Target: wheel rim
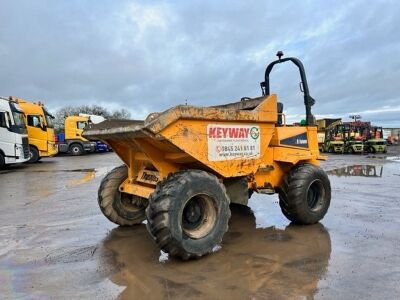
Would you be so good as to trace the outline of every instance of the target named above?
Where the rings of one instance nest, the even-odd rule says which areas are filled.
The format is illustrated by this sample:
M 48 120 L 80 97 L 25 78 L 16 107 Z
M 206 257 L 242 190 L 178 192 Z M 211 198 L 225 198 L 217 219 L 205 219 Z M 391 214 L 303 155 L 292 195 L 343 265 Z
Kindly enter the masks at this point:
M 307 193 L 307 202 L 308 208 L 312 211 L 317 211 L 323 205 L 323 201 L 325 197 L 325 189 L 323 185 L 322 181 L 317 179 L 312 182 L 311 183 L 308 188 Z
M 217 209 L 212 198 L 207 195 L 201 194 L 193 197 L 188 200 L 185 205 L 183 209 L 182 216 L 182 229 L 185 234 L 190 237 L 194 239 L 199 239 L 204 237 L 209 234 L 214 227 L 216 222 L 217 214 Z
M 135 212 L 137 212 L 141 210 L 145 207 L 145 201 L 143 201 L 138 197 L 125 193 L 121 193 L 120 191 L 119 196 L 119 202 L 123 210 L 134 213 Z
M 72 150 L 74 153 L 79 153 L 80 151 L 79 147 L 73 147 Z

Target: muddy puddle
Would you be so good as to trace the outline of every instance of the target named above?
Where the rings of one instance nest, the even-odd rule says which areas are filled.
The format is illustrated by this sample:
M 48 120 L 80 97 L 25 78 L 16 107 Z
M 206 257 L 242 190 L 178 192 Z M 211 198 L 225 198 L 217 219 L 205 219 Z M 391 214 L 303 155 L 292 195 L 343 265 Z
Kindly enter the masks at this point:
M 380 206 L 382 196 L 380 192 L 382 185 L 394 186 L 400 172 L 400 165 L 396 163 L 387 163 L 382 165 L 359 164 L 342 167 L 328 171 L 331 180 L 333 192 L 333 203 L 327 217 L 320 223 L 309 226 L 298 226 L 290 224 L 280 213 L 276 195 L 266 197 L 258 195 L 248 203 L 254 211 L 247 207 L 233 205 L 229 230 L 226 234 L 220 247 L 212 254 L 198 260 L 183 262 L 170 257 L 158 249 L 149 236 L 144 225 L 132 228 L 115 228 L 109 234 L 104 244 L 115 256 L 115 264 L 121 270 L 108 278 L 116 285 L 123 288 L 119 298 L 126 299 L 298 299 L 311 299 L 322 296 L 326 293 L 331 296 L 343 289 L 344 294 L 351 295 L 355 284 L 362 285 L 368 272 L 358 270 L 365 261 L 381 269 L 380 260 L 360 258 L 356 255 L 359 245 L 368 246 L 374 254 L 376 246 L 370 242 L 376 239 L 383 239 L 377 224 L 385 217 Z M 352 280 L 356 272 L 356 279 L 349 284 L 343 285 L 342 279 Z M 338 220 L 338 214 L 346 210 L 345 219 Z M 373 226 L 366 231 L 364 222 L 372 222 Z M 386 234 L 392 234 L 392 228 L 386 227 Z M 391 203 L 396 200 L 391 199 L 386 202 Z M 331 240 L 337 243 L 335 248 Z M 337 282 L 331 278 L 339 278 Z M 329 229 L 322 224 L 328 224 Z M 391 245 L 388 252 L 392 251 Z
M 75 178 L 70 180 L 66 183 L 65 187 L 68 188 L 76 186 L 87 183 L 95 178 L 102 177 L 105 175 L 115 167 L 103 167 L 105 168 L 91 169 L 86 169 L 79 172 L 81 172 L 85 173 L 77 178 Z M 70 171 L 74 171 L 76 170 L 72 170 Z
M 334 175 L 340 177 L 342 176 L 347 177 L 351 176 L 372 177 L 382 177 L 383 173 L 383 166 L 370 165 L 366 165 L 358 164 L 360 165 L 355 165 L 347 166 L 335 169 L 328 171 L 327 172 L 328 175 Z
M 232 206 L 232 216 L 229 230 L 224 237 L 223 244 L 212 254 L 198 260 L 184 262 L 172 258 L 158 249 L 149 236 L 144 225 L 128 228 L 119 227 L 112 230 L 104 245 L 115 254 L 116 264 L 120 266 L 120 271 L 110 278 L 116 285 L 126 287 L 120 295 L 122 299 L 184 299 L 188 298 L 209 299 L 243 299 L 256 298 L 260 299 L 271 298 L 277 299 L 286 298 L 311 298 L 316 293 L 319 281 L 325 276 L 331 253 L 331 240 L 327 229 L 321 224 L 309 226 L 299 226 L 289 225 L 281 229 L 273 227 L 257 228 L 255 216 L 247 206 Z
M 394 162 L 400 162 L 400 156 L 390 156 L 386 157 L 386 159 Z
M 69 174 L 67 178 L 72 178 L 66 181 L 64 188 L 68 188 L 76 186 L 87 183 L 95 178 L 103 177 L 110 171 L 115 167 L 102 167 L 100 168 L 88 168 L 72 169 L 50 170 L 39 169 L 35 170 L 30 170 L 28 171 L 24 170 L 23 172 L 29 174 L 30 173 L 47 173 L 57 175 L 55 174 L 64 173 Z M 16 172 L 22 172 L 17 170 Z M 45 176 L 51 176 L 50 174 Z

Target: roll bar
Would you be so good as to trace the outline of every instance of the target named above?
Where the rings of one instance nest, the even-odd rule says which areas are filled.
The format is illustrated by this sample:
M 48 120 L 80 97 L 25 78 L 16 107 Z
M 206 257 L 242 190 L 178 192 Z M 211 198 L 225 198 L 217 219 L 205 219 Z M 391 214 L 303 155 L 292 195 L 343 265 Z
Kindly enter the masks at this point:
M 298 67 L 301 79 L 300 86 L 301 91 L 304 93 L 304 102 L 306 109 L 306 125 L 315 125 L 315 119 L 311 111 L 311 106 L 315 104 L 315 100 L 310 96 L 309 91 L 308 85 L 305 72 L 304 67 L 302 63 L 299 59 L 293 57 L 283 58 L 282 60 L 283 52 L 279 50 L 275 56 L 278 56 L 278 60 L 271 62 L 267 67 L 265 73 L 265 81 L 260 83 L 261 88 L 263 96 L 270 95 L 270 81 L 269 83 L 270 74 L 275 64 L 282 63 L 287 61 L 291 61 Z

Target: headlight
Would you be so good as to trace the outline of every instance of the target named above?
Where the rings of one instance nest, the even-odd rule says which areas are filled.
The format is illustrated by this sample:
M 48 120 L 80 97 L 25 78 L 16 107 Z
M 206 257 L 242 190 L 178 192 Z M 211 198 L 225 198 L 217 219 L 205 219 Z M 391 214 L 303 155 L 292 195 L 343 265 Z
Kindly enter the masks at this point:
M 24 151 L 23 152 L 23 147 L 19 145 L 15 145 L 15 149 L 16 155 L 18 153 L 23 155 Z M 19 154 L 18 156 L 20 156 Z

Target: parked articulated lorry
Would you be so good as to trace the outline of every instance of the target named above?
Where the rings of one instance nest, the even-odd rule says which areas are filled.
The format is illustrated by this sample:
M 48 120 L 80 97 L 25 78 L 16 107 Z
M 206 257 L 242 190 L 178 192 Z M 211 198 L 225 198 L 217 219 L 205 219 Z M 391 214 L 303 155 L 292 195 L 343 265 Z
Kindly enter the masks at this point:
M 29 145 L 30 158 L 29 162 L 33 163 L 38 161 L 42 158 L 55 156 L 59 151 L 55 142 L 55 135 L 53 121 L 54 117 L 47 111 L 43 103 L 39 102 L 38 103 L 28 102 L 23 99 L 16 99 L 24 113 L 28 131 Z
M 0 97 L 0 169 L 9 164 L 22 163 L 29 160 L 29 148 L 27 131 L 23 112 L 18 103 L 9 98 Z
M 64 133 L 58 134 L 58 147 L 60 153 L 68 153 L 75 156 L 78 156 L 88 152 L 90 153 L 96 151 L 96 142 L 88 140 L 82 137 L 82 132 L 88 125 L 91 121 L 89 116 L 69 116 L 65 118 L 64 125 Z

